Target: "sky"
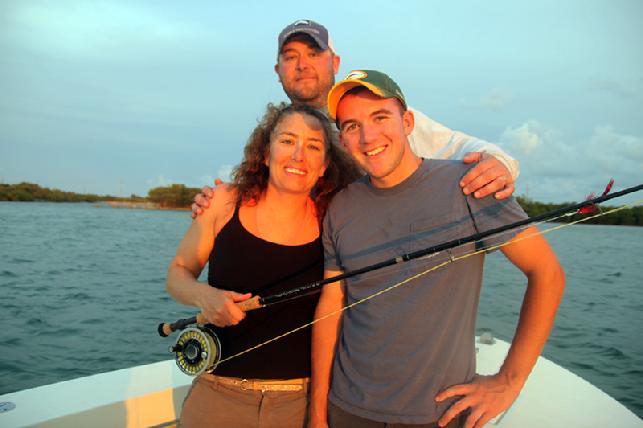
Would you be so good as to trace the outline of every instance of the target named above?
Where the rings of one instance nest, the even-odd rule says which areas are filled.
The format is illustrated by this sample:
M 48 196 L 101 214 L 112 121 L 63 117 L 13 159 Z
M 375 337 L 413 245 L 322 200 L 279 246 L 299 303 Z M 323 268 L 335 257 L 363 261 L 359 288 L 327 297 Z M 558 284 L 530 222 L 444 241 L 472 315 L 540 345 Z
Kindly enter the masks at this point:
M 0 0 L 0 183 L 28 182 L 62 190 L 122 196 L 146 195 L 150 188 L 178 183 L 198 188 L 228 174 L 241 159 L 243 146 L 268 102 L 286 100 L 274 70 L 277 36 L 283 27 L 298 19 L 313 19 L 327 26 L 341 60 L 339 79 L 353 69 L 379 69 L 394 78 L 405 92 L 408 103 L 446 126 L 495 143 L 521 162 L 516 194 L 546 202 L 580 201 L 591 192 L 600 193 L 611 177 L 617 190 L 643 182 L 643 2 L 637 0 L 499 1 L 328 1 L 321 8 L 313 2 L 210 1 L 74 0 Z M 620 199 L 622 203 L 642 200 L 642 194 Z

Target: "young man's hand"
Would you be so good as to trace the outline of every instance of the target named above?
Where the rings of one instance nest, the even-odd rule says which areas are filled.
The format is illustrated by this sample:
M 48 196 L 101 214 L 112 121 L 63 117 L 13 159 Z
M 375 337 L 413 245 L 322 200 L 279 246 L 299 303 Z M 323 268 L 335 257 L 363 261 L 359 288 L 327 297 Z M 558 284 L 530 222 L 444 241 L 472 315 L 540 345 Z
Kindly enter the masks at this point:
M 473 194 L 475 198 L 482 198 L 495 192 L 494 197 L 499 200 L 507 198 L 511 196 L 515 190 L 513 177 L 510 172 L 504 164 L 492 155 L 480 152 L 475 152 L 466 154 L 463 160 L 466 164 L 477 163 L 462 179 L 460 184 L 465 195 Z
M 199 215 L 203 213 L 203 211 L 209 207 L 214 194 L 213 188 L 208 186 L 204 186 L 201 191 L 201 192 L 194 196 L 194 202 L 191 206 L 192 211 L 191 216 L 194 219 Z M 216 178 L 214 183 L 216 187 L 223 183 L 220 179 Z
M 448 398 L 459 397 L 457 401 L 446 411 L 438 421 L 438 425 L 442 427 L 447 425 L 450 421 L 468 408 L 469 412 L 464 428 L 481 428 L 494 417 L 509 408 L 519 394 L 522 384 L 517 382 L 513 383 L 499 374 L 492 376 L 476 376 L 471 383 L 452 386 L 437 394 L 435 399 L 439 402 Z

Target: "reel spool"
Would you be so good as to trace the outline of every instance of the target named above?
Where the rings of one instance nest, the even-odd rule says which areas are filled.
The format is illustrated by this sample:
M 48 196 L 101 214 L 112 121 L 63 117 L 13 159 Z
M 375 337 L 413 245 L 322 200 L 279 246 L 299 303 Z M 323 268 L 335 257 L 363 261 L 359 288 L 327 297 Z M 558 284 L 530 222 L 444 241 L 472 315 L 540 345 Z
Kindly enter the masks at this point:
M 181 331 L 174 344 L 169 348 L 169 352 L 175 353 L 175 361 L 182 372 L 190 376 L 195 376 L 205 372 L 212 372 L 221 360 L 221 344 L 214 331 L 205 324 L 207 320 L 204 314 L 200 313 L 193 317 L 178 320 L 173 323 L 159 323 L 157 330 L 161 337 L 166 337 L 176 331 Z M 260 296 L 255 296 L 247 300 L 236 303 L 240 310 L 247 311 L 264 307 Z
M 184 373 L 190 376 L 196 376 L 204 372 L 211 372 L 217 365 L 221 358 L 221 345 L 219 340 L 213 331 L 206 326 L 186 327 L 177 338 L 174 345 L 170 347 L 169 351 L 175 353 L 175 360 L 180 370 Z

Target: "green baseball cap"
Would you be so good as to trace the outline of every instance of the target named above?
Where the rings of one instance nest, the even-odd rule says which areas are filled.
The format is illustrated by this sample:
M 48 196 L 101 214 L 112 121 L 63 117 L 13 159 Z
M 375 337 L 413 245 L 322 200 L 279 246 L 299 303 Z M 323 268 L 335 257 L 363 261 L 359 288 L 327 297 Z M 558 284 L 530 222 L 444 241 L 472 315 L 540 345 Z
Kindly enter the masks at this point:
M 361 86 L 365 87 L 373 93 L 383 98 L 397 98 L 402 104 L 405 109 L 407 108 L 406 102 L 403 94 L 400 88 L 394 80 L 384 73 L 374 70 L 352 70 L 344 79 L 333 86 L 328 95 L 328 109 L 329 115 L 332 120 L 336 120 L 337 105 L 345 93 L 356 87 Z

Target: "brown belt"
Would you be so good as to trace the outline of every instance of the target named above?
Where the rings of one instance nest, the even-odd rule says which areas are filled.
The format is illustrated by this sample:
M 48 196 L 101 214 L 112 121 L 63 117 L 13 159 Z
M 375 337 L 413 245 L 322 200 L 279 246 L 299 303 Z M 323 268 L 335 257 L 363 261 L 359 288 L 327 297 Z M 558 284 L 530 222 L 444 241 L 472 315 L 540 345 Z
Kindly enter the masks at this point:
M 283 380 L 279 379 L 245 379 L 239 378 L 218 376 L 211 374 L 204 374 L 207 378 L 224 385 L 237 387 L 243 390 L 266 391 L 301 391 L 309 383 L 310 379 L 306 378 L 287 379 Z

